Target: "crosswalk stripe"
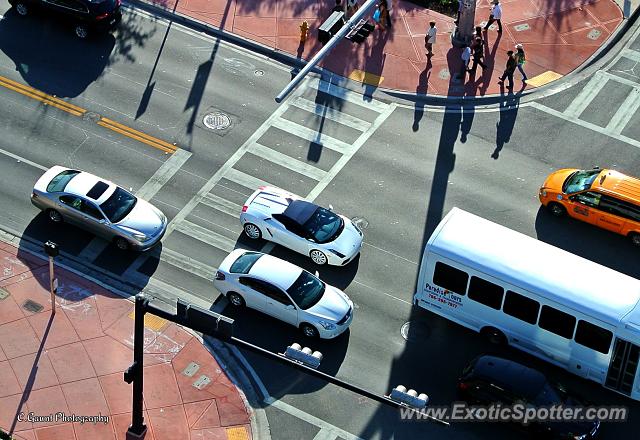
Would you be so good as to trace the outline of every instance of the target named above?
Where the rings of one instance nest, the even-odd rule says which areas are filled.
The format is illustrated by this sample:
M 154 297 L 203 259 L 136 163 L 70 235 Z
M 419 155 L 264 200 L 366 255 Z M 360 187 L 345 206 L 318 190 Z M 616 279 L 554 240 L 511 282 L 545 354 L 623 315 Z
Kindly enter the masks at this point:
M 191 237 L 225 251 L 230 253 L 235 247 L 235 242 L 227 237 L 196 224 L 185 219 L 180 224 L 176 226 L 176 230 Z
M 624 101 L 620 106 L 605 128 L 616 134 L 620 134 L 640 107 L 640 88 L 634 88 Z
M 339 140 L 324 134 L 321 134 L 314 130 L 298 124 L 294 122 L 280 118 L 273 121 L 273 126 L 303 139 L 343 154 L 347 154 L 351 149 L 351 145 Z
M 241 205 L 232 202 L 228 200 L 218 196 L 209 193 L 202 199 L 202 203 L 217 210 L 225 213 L 232 216 L 239 216 L 242 208 Z
M 163 247 L 162 252 L 160 256 L 160 260 L 171 265 L 204 279 L 212 281 L 217 268 L 213 266 L 207 265 L 199 261 L 175 251 L 172 250 L 166 247 Z
M 326 171 L 323 170 L 275 150 L 258 143 L 255 143 L 250 150 L 250 152 L 256 154 L 262 158 L 278 164 L 293 171 L 319 181 L 326 175 Z
M 326 94 L 329 94 L 335 97 L 343 100 L 363 107 L 374 111 L 378 113 L 382 113 L 387 109 L 388 105 L 374 99 L 366 100 L 363 95 L 331 83 L 321 80 L 318 78 L 311 78 L 308 84 L 311 87 Z
M 359 131 L 366 131 L 371 124 L 368 122 L 355 117 L 343 112 L 337 110 L 331 107 L 328 107 L 323 104 L 313 102 L 301 96 L 299 96 L 291 100 L 291 105 L 303 110 L 314 114 L 322 118 L 331 120 Z
M 245 187 L 255 190 L 260 186 L 275 186 L 263 180 L 247 174 L 238 170 L 231 168 L 223 177 L 226 179 Z
M 640 62 L 640 52 L 633 50 L 634 49 L 625 48 L 622 52 L 622 57 L 624 57 L 632 60 L 636 62 Z
M 605 86 L 608 81 L 608 79 L 601 74 L 601 71 L 597 71 L 592 77 L 582 90 L 563 112 L 566 116 L 571 117 L 579 118 L 580 116 L 591 102 Z
M 598 71 L 597 73 L 608 79 L 619 83 L 624 84 L 632 88 L 640 88 L 640 84 L 612 73 L 605 71 Z

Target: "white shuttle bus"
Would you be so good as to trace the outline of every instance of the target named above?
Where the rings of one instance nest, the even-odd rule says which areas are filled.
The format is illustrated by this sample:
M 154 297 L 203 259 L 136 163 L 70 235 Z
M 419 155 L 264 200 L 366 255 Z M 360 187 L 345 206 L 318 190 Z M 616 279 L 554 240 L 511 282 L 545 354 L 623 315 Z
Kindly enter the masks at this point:
M 640 281 L 618 272 L 454 207 L 436 228 L 424 249 L 414 304 L 487 336 L 490 340 L 509 344 L 636 400 L 640 400 L 640 369 L 638 365 L 640 354 Z

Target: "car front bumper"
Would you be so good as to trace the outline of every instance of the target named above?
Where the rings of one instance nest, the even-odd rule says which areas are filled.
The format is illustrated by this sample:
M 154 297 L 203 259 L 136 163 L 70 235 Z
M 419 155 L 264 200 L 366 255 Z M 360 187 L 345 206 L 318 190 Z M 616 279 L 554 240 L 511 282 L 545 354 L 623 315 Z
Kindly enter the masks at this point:
M 344 324 L 334 326 L 336 328 L 332 330 L 325 330 L 322 326 L 318 326 L 320 338 L 325 339 L 331 339 L 335 338 L 345 332 L 349 328 L 354 316 L 354 312 L 352 311 L 350 316 Z

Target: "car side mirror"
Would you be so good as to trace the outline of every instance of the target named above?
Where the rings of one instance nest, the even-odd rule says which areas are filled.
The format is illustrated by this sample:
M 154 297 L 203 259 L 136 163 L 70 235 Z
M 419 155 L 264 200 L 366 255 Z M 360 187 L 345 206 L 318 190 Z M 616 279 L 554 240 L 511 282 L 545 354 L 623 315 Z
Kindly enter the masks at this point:
M 329 206 L 329 210 L 332 211 L 333 211 L 334 208 L 333 207 L 330 203 L 328 206 Z
M 317 277 L 321 276 L 319 274 L 319 272 L 317 269 L 315 272 L 315 276 Z
M 286 309 L 289 310 L 294 310 L 295 308 L 295 306 L 291 304 L 290 304 L 286 306 Z

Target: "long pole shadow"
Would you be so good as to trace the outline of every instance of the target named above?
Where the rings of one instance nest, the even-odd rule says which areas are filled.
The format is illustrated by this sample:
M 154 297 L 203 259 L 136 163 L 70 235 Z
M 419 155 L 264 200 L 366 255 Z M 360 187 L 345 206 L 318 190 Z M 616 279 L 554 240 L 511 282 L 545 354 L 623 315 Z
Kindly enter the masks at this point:
M 18 421 L 18 415 L 22 412 L 22 408 L 28 399 L 32 390 L 37 375 L 39 360 L 41 356 L 51 327 L 55 316 L 52 312 L 48 322 L 35 358 L 24 390 L 17 409 L 13 419 L 13 421 L 8 433 L 10 437 L 13 434 Z

